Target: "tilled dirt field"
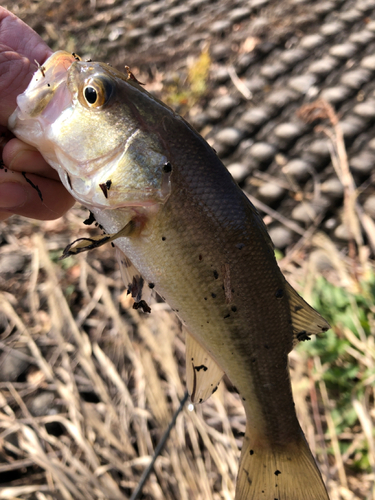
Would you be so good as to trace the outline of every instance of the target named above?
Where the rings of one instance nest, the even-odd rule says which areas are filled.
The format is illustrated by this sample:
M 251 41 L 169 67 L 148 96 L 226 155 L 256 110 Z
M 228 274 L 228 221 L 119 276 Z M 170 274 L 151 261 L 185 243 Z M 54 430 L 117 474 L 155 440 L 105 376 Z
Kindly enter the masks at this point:
M 276 247 L 284 253 L 281 266 L 293 284 L 308 295 L 318 274 L 323 274 L 334 284 L 351 292 L 371 268 L 375 245 L 375 200 L 373 179 L 375 106 L 374 87 L 375 63 L 375 2 L 370 0 L 274 1 L 189 0 L 185 1 L 43 1 L 1 2 L 39 33 L 54 50 L 63 49 L 122 68 L 127 64 L 140 81 L 183 115 L 205 136 L 264 217 Z M 88 254 L 58 262 L 62 249 L 75 238 L 98 230 L 81 225 L 88 213 L 78 206 L 58 221 L 38 222 L 15 217 L 0 226 L 0 498 L 45 499 L 129 499 L 185 392 L 184 339 L 179 325 L 167 306 L 155 298 L 150 316 L 135 311 L 124 290 L 112 249 L 104 247 Z M 143 499 L 232 499 L 245 420 L 242 405 L 228 379 L 208 402 L 190 411 L 185 406 L 143 492 Z M 324 391 L 320 377 L 326 367 L 303 351 L 292 351 L 291 362 L 296 408 L 306 436 L 323 472 L 332 499 L 374 499 L 375 458 L 366 467 L 358 468 L 358 450 L 364 446 L 374 453 L 373 353 L 373 339 L 365 346 L 352 345 L 362 353 L 357 362 L 370 370 L 368 388 L 352 426 L 337 435 L 330 419 L 336 403 Z M 354 189 L 355 224 L 351 226 L 345 207 Z M 344 336 L 338 326 L 334 333 Z

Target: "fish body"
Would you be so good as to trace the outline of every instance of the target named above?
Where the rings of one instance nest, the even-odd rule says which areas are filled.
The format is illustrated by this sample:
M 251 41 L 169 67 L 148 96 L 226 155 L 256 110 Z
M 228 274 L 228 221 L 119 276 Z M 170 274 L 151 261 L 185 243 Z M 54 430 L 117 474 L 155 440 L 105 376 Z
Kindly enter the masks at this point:
M 8 123 L 17 136 L 38 148 L 50 164 L 58 170 L 62 181 L 70 193 L 93 213 L 97 221 L 109 234 L 120 235 L 113 241 L 118 249 L 128 287 L 139 303 L 152 288 L 164 298 L 179 317 L 188 334 L 187 366 L 190 392 L 196 401 L 204 400 L 214 391 L 223 373 L 227 374 L 241 396 L 247 417 L 247 423 L 236 490 L 236 500 L 328 500 L 326 490 L 296 417 L 288 369 L 288 354 L 299 339 L 327 330 L 329 325 L 301 299 L 286 281 L 277 264 L 271 241 L 261 218 L 207 142 L 178 115 L 143 89 L 130 72 L 125 75 L 102 63 L 82 62 L 62 51 L 52 56 L 34 76 L 29 88 L 18 99 L 18 107 Z

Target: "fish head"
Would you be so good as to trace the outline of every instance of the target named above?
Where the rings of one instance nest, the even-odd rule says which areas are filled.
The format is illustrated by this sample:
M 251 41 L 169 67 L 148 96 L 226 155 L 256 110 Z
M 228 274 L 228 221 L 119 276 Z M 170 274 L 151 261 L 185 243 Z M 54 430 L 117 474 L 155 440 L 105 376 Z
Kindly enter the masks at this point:
M 131 73 L 124 74 L 103 63 L 81 61 L 77 56 L 60 50 L 52 55 L 34 75 L 26 91 L 17 98 L 17 108 L 9 120 L 9 127 L 17 137 L 34 146 L 40 151 L 48 163 L 57 170 L 64 185 L 75 198 L 88 207 L 113 208 L 132 206 L 146 206 L 164 203 L 170 194 L 170 167 L 165 149 L 158 132 L 160 126 L 159 117 L 151 114 L 148 110 L 151 101 L 155 101 L 153 97 L 143 89 Z

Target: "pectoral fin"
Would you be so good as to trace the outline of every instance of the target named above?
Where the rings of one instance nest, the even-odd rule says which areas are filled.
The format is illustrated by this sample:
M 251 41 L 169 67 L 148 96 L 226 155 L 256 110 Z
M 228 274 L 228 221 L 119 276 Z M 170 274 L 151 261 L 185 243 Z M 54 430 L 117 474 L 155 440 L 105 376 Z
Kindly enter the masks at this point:
M 208 399 L 217 388 L 224 374 L 222 370 L 202 346 L 187 332 L 186 337 L 186 354 L 187 386 L 191 399 L 192 403 L 201 403 Z
M 118 232 L 113 234 L 108 234 L 90 237 L 91 238 L 80 238 L 69 244 L 64 250 L 62 255 L 59 260 L 61 260 L 69 256 L 84 252 L 92 249 L 97 248 L 107 243 L 111 242 L 120 237 L 124 237 L 128 236 L 133 232 L 134 228 L 134 222 L 130 221 L 127 225 Z
M 330 327 L 327 321 L 314 309 L 300 296 L 288 282 L 285 281 L 286 285 L 285 289 L 289 299 L 292 324 L 294 334 L 293 343 L 293 347 L 300 341 L 309 340 L 311 335 L 318 334 L 327 331 Z

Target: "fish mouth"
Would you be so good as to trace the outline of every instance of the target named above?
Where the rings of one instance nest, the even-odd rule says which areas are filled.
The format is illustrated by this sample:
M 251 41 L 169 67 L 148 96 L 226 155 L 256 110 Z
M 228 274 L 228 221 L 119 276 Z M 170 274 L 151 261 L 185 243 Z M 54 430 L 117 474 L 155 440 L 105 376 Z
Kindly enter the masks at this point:
M 34 75 L 26 91 L 17 97 L 17 103 L 18 107 L 9 119 L 8 123 L 11 130 L 16 130 L 18 122 L 30 119 L 35 119 L 39 121 L 41 126 L 44 127 L 52 124 L 59 116 L 72 102 L 72 96 L 67 86 L 67 80 L 69 71 L 71 67 L 77 60 L 77 56 L 64 51 L 58 51 L 50 56 L 43 65 L 38 65 L 38 69 Z

